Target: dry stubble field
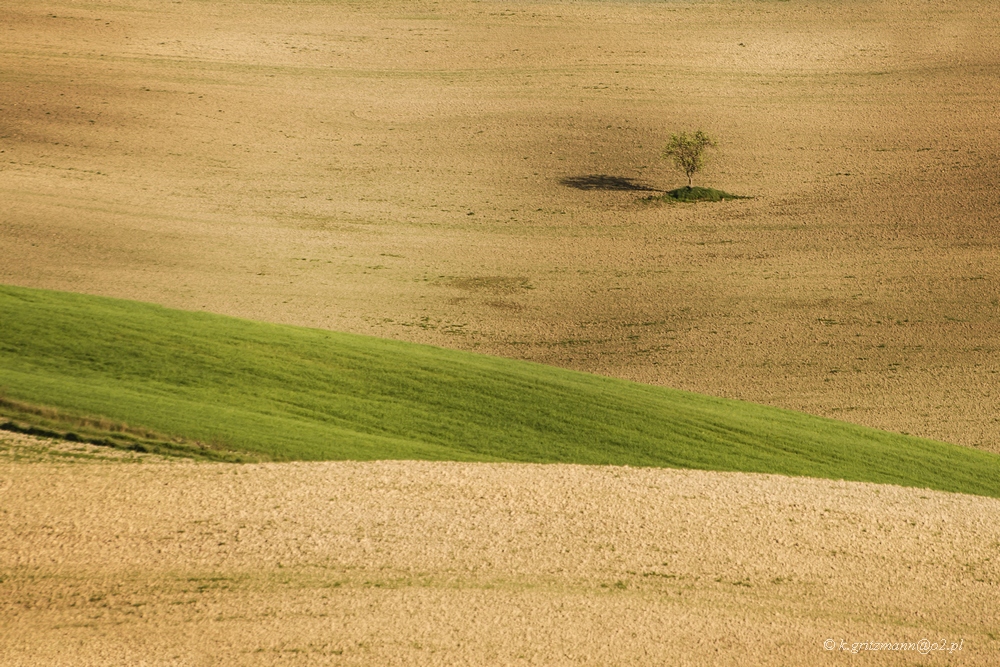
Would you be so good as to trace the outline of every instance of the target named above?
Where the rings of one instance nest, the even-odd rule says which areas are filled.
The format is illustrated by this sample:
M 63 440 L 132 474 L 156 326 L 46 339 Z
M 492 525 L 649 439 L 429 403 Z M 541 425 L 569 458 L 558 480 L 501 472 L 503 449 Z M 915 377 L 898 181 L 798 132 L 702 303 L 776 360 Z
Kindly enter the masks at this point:
M 386 336 L 532 360 L 791 408 L 1000 452 L 998 325 L 1000 9 L 992 2 L 502 2 L 318 3 L 7 0 L 0 9 L 0 282 L 138 299 L 253 318 Z M 234 467 L 103 461 L 67 464 L 42 454 L 0 462 L 3 664 L 270 663 L 815 664 L 849 659 L 822 651 L 822 640 L 966 639 L 964 651 L 955 655 L 866 654 L 865 663 L 993 664 L 997 651 L 997 501 L 858 484 L 671 471 L 388 463 Z M 605 174 L 663 190 L 682 183 L 656 156 L 671 131 L 702 127 L 721 144 L 700 182 L 754 199 L 698 206 L 645 203 L 651 191 L 578 189 L 573 179 Z M 4 435 L 8 453 L 49 447 Z

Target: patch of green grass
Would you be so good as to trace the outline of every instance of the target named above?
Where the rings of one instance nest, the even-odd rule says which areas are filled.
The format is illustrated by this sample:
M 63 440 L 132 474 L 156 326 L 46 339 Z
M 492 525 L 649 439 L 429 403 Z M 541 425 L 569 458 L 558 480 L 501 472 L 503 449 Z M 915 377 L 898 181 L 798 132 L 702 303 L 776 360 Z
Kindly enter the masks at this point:
M 73 420 L 122 425 L 121 433 L 161 434 L 148 439 L 226 455 L 272 460 L 397 459 L 545 462 L 672 467 L 785 474 L 897 484 L 1000 497 L 1000 457 L 982 451 L 884 432 L 789 411 L 623 381 L 524 362 L 369 337 L 249 321 L 92 296 L 0 286 L 0 386 L 8 403 L 22 406 L 20 419 Z M 47 418 L 31 406 L 52 406 Z
M 647 198 L 651 200 L 693 202 L 703 201 L 716 202 L 725 200 L 746 199 L 750 197 L 731 194 L 720 190 L 709 188 L 685 186 L 674 190 L 669 191 L 664 194 Z

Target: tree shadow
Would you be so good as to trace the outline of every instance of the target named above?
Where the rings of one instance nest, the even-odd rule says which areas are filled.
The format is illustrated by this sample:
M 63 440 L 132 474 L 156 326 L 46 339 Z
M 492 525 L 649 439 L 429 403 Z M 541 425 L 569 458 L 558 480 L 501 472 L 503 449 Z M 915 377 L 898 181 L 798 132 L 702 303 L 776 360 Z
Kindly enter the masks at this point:
M 627 191 L 648 191 L 659 192 L 660 190 L 628 178 L 603 174 L 591 174 L 580 176 L 564 177 L 558 182 L 562 185 L 580 190 Z

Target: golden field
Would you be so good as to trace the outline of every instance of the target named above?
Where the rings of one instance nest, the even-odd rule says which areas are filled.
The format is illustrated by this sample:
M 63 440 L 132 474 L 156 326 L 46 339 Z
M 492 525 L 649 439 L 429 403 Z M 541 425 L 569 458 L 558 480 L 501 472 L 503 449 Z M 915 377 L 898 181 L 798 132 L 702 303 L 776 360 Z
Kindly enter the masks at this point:
M 0 432 L 0 592 L 0 663 L 7 665 L 748 665 L 931 664 L 994 665 L 1000 645 L 996 591 L 1000 581 L 1000 500 L 889 486 L 763 475 L 592 466 L 418 462 L 247 464 L 188 464 L 114 457 L 80 444 L 63 447 Z M 860 642 L 917 643 L 922 639 L 954 650 L 852 650 Z M 96 458 L 67 462 L 67 453 Z
M 1000 452 L 1000 38 L 1000 5 L 983 0 L 796 0 L 541 2 L 287 2 L 6 0 L 0 14 L 0 283 L 93 293 L 256 319 L 382 336 L 523 359 L 787 408 Z M 0 664 L 693 664 L 994 664 L 1000 642 L 996 600 L 1000 543 L 997 500 L 890 487 L 738 474 L 557 466 L 416 463 L 217 465 L 103 459 L 68 462 L 59 446 L 0 432 Z M 752 198 L 713 204 L 672 204 L 645 199 L 685 182 L 658 154 L 672 132 L 700 128 L 720 142 L 695 182 Z M 966 640 L 953 654 L 825 651 L 823 641 L 918 641 Z
M 648 2 L 518 3 L 20 2 L 3 3 L 0 100 L 1 282 L 103 294 L 252 318 L 385 336 L 509 356 L 800 410 L 1000 452 L 998 333 L 998 208 L 1000 10 L 991 2 Z M 702 127 L 721 142 L 712 164 L 695 182 L 755 198 L 712 205 L 676 206 L 643 203 L 644 191 L 579 190 L 562 181 L 604 174 L 667 190 L 683 182 L 657 155 L 671 132 Z

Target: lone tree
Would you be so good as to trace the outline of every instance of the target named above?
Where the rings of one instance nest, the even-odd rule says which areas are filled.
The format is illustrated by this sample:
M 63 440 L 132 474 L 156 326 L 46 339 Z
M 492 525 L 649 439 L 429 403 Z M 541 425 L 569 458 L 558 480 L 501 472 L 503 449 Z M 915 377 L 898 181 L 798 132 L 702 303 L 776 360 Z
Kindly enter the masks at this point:
M 672 159 L 677 168 L 684 172 L 688 178 L 688 188 L 691 188 L 693 175 L 701 170 L 705 163 L 703 153 L 706 147 L 713 147 L 717 144 L 702 131 L 698 130 L 692 136 L 685 132 L 673 135 L 663 150 L 662 155 L 663 159 Z

